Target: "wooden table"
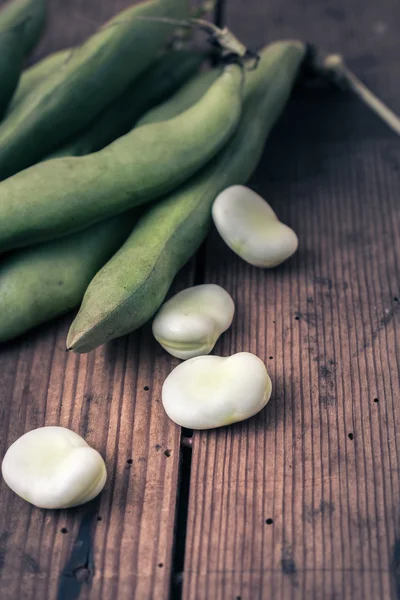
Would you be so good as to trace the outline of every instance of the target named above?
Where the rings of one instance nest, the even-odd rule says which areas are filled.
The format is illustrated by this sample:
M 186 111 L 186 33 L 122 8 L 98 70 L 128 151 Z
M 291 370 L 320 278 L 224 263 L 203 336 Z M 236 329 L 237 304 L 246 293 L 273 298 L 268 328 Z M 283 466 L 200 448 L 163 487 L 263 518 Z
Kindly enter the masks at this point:
M 104 455 L 110 479 L 99 500 L 73 510 L 56 512 L 34 509 L 0 483 L 0 597 L 4 600 L 113 600 L 178 600 L 375 600 L 400 598 L 399 424 L 400 222 L 400 141 L 365 108 L 346 94 L 318 89 L 298 89 L 269 142 L 251 185 L 275 207 L 283 221 L 294 227 L 301 241 L 299 253 L 281 268 L 268 272 L 257 270 L 236 259 L 214 234 L 199 254 L 177 279 L 176 290 L 195 282 L 218 282 L 232 294 L 238 306 L 234 326 L 220 341 L 215 351 L 224 355 L 246 349 L 265 359 L 275 386 L 270 404 L 257 417 L 232 427 L 201 433 L 183 431 L 168 420 L 160 404 L 161 384 L 177 361 L 162 352 L 146 329 L 82 357 L 65 353 L 65 337 L 71 315 L 2 348 L 0 357 L 1 456 L 16 438 L 34 427 L 58 424 L 72 428 Z M 400 6 L 397 0 L 364 1 L 360 0 L 227 0 L 226 22 L 244 41 L 256 47 L 274 38 L 295 37 L 314 42 L 328 51 L 342 51 L 353 69 L 399 113 Z M 52 0 L 50 26 L 36 56 L 80 41 L 111 14 L 128 4 L 128 0 Z

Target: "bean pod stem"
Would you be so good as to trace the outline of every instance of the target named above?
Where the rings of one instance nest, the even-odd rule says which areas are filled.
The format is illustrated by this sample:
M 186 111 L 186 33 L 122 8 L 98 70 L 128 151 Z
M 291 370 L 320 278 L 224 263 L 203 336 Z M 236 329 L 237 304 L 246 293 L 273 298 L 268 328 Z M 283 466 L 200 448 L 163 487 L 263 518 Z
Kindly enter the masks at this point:
M 181 28 L 198 29 L 204 32 L 208 37 L 210 43 L 220 48 L 221 56 L 226 59 L 235 59 L 243 62 L 250 58 L 254 60 L 252 68 L 256 68 L 259 60 L 259 54 L 252 51 L 245 46 L 227 27 L 221 28 L 214 24 L 201 18 L 190 18 L 186 20 L 181 20 L 168 18 L 154 17 L 138 17 L 145 21 L 152 21 L 169 24 L 175 24 Z
M 330 81 L 341 89 L 348 90 L 352 92 L 382 120 L 395 134 L 400 135 L 400 118 L 359 79 L 349 68 L 340 54 L 330 54 L 322 58 L 318 54 L 313 47 L 310 47 L 310 63 L 311 71 L 326 80 Z

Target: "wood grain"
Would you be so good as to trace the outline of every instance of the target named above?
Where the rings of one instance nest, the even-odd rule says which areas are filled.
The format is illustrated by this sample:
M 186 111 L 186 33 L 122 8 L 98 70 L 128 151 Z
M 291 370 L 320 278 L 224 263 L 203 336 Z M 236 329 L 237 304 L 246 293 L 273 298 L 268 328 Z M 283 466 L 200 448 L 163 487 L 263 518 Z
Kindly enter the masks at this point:
M 327 90 L 302 90 L 296 92 L 290 107 L 271 138 L 262 161 L 250 185 L 270 202 L 284 222 L 294 227 L 300 238 L 299 253 L 276 271 L 262 272 L 239 261 L 214 234 L 207 247 L 205 281 L 221 284 L 236 300 L 237 314 L 233 325 L 214 350 L 221 356 L 240 351 L 253 351 L 267 363 L 275 387 L 270 403 L 261 414 L 247 422 L 217 431 L 194 433 L 183 596 L 184 600 L 266 599 L 351 600 L 400 598 L 399 574 L 400 496 L 398 435 L 399 419 L 400 246 L 398 236 L 400 221 L 400 148 L 398 139 L 352 98 Z M 358 73 L 400 109 L 398 85 L 394 80 L 394 55 L 400 48 L 392 23 L 398 22 L 400 12 L 393 2 L 367 3 L 360 18 L 360 3 L 305 2 L 255 3 L 251 11 L 241 2 L 227 3 L 228 24 L 246 41 L 256 46 L 273 37 L 298 37 L 322 44 L 328 51 L 341 50 L 358 69 Z M 386 36 L 371 33 L 378 23 Z

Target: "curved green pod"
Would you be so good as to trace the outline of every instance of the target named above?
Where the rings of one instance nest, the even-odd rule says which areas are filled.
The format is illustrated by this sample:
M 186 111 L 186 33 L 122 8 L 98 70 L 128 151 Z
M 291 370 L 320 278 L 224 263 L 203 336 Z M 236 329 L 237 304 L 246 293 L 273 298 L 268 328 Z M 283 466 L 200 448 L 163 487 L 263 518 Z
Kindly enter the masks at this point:
M 0 259 L 0 342 L 5 342 L 44 322 L 75 308 L 79 304 L 90 281 L 105 262 L 121 245 L 132 228 L 135 219 L 134 215 L 122 215 L 100 223 L 76 234 L 55 241 L 19 251 Z
M 171 119 L 183 112 L 195 104 L 205 93 L 216 80 L 221 73 L 221 68 L 215 68 L 209 71 L 204 71 L 195 75 L 170 98 L 164 102 L 147 111 L 136 123 L 136 128 L 150 123 L 155 123 Z
M 66 49 L 51 54 L 47 56 L 22 72 L 18 85 L 12 98 L 7 108 L 6 117 L 31 93 L 32 93 L 35 88 L 59 68 L 61 67 L 71 54 L 72 50 L 70 49 Z
M 16 89 L 23 67 L 23 58 L 37 42 L 44 25 L 46 6 L 44 0 L 15 0 L 0 10 L 0 118 L 3 116 Z
M 237 65 L 229 65 L 199 101 L 193 106 L 173 119 L 136 128 L 99 152 L 82 157 L 60 158 L 41 163 L 19 173 L 0 184 L 0 251 L 56 238 L 84 228 L 96 222 L 140 204 L 151 201 L 173 189 L 200 168 L 220 150 L 236 129 L 241 114 L 243 70 Z
M 188 11 L 187 0 L 149 0 L 127 9 L 113 18 L 83 44 L 74 50 L 69 60 L 51 77 L 43 82 L 29 97 L 29 102 L 22 102 L 0 126 L 0 178 L 4 179 L 36 162 L 83 127 L 94 118 L 152 63 L 163 47 L 174 26 L 168 23 L 155 21 L 154 17 L 185 18 Z M 149 21 L 143 17 L 152 17 Z
M 0 119 L 3 115 L 18 84 L 23 64 L 23 55 L 21 41 L 21 31 L 19 26 L 12 29 L 4 31 L 0 31 Z
M 22 35 L 21 40 L 22 48 L 22 52 L 26 57 L 38 42 L 45 25 L 47 13 L 47 0 L 12 0 L 4 6 L 0 12 L 0 32 L 8 30 L 20 25 L 22 25 Z
M 147 111 L 170 95 L 185 81 L 198 70 L 205 57 L 204 53 L 190 51 L 170 50 L 163 56 L 132 84 L 126 90 L 123 94 L 103 110 L 97 118 L 80 132 L 72 139 L 50 155 L 46 159 L 70 156 L 83 156 L 98 151 L 118 138 L 126 134 L 136 123 L 137 119 Z
M 245 183 L 257 165 L 267 137 L 286 103 L 305 54 L 305 46 L 300 42 L 290 41 L 274 43 L 263 50 L 258 68 L 247 73 L 245 89 L 245 101 L 243 115 L 236 133 L 217 157 L 198 174 L 170 195 L 150 209 L 139 221 L 122 247 L 99 272 L 90 284 L 85 294 L 80 310 L 69 331 L 67 347 L 77 352 L 87 352 L 112 339 L 133 331 L 150 319 L 162 303 L 177 272 L 186 263 L 203 241 L 209 229 L 211 218 L 211 206 L 218 193 L 230 185 Z

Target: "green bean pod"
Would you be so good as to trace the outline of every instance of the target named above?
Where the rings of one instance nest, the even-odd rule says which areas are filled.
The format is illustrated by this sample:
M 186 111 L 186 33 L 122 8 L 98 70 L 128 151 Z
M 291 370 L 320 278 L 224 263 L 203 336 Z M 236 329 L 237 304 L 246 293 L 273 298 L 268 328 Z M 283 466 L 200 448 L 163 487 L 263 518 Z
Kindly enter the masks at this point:
M 15 0 L 0 11 L 0 118 L 2 118 L 15 91 L 23 68 L 23 58 L 37 42 L 44 24 L 45 14 L 45 4 L 43 0 Z
M 19 173 L 0 184 L 0 251 L 56 238 L 79 230 L 108 217 L 161 196 L 173 189 L 200 168 L 220 150 L 236 129 L 241 114 L 243 71 L 238 65 L 229 65 L 201 99 L 193 106 L 173 119 L 136 128 L 97 153 L 82 157 L 61 158 L 41 163 Z
M 215 68 L 211 70 L 202 72 L 195 75 L 170 98 L 164 102 L 147 111 L 138 121 L 136 127 L 168 120 L 175 117 L 182 112 L 188 109 L 200 100 L 200 99 L 215 81 L 221 73 L 221 68 Z
M 152 317 L 162 303 L 177 272 L 190 258 L 205 238 L 211 221 L 211 206 L 217 194 L 230 185 L 245 183 L 258 163 L 266 138 L 281 112 L 289 96 L 305 53 L 305 45 L 295 41 L 273 43 L 262 52 L 260 63 L 257 69 L 247 74 L 243 115 L 237 131 L 228 144 L 214 160 L 192 179 L 152 208 L 142 217 L 125 243 L 107 264 L 97 274 L 86 291 L 80 310 L 69 331 L 67 347 L 76 352 L 87 352 L 108 341 L 132 331 L 139 327 Z
M 168 23 L 142 19 L 145 17 L 160 17 L 185 18 L 188 11 L 187 0 L 149 0 L 127 9 L 112 19 L 82 45 L 74 50 L 69 60 L 51 77 L 43 82 L 29 97 L 29 101 L 21 103 L 0 126 L 0 178 L 3 179 L 38 161 L 92 120 L 113 100 L 119 96 L 133 80 L 151 64 L 163 47 L 174 26 Z
M 5 31 L 0 31 L 0 119 L 3 115 L 17 86 L 23 66 L 23 54 L 21 42 L 22 37 L 21 32 L 21 27 L 19 26 Z
M 90 281 L 101 267 L 121 245 L 132 228 L 135 218 L 134 214 L 125 214 L 95 225 L 88 229 L 62 239 L 18 251 L 0 259 L 0 342 L 5 342 L 44 322 L 75 308 L 79 304 Z
M 205 53 L 180 50 L 171 50 L 164 55 L 137 80 L 127 88 L 127 90 L 100 113 L 95 120 L 86 127 L 67 143 L 47 157 L 47 159 L 69 156 L 83 156 L 98 151 L 118 138 L 126 134 L 135 124 L 137 120 L 144 113 L 173 93 L 178 87 L 198 70 L 205 57 Z
M 24 100 L 36 87 L 59 68 L 61 67 L 71 54 L 72 50 L 70 49 L 66 49 L 51 54 L 47 56 L 22 72 L 17 88 L 7 108 L 6 117 Z
M 47 11 L 47 4 L 46 0 L 11 0 L 0 12 L 0 32 L 12 29 L 17 25 L 22 25 L 22 36 L 21 41 L 23 56 L 29 54 L 39 40 L 45 24 Z

